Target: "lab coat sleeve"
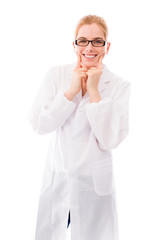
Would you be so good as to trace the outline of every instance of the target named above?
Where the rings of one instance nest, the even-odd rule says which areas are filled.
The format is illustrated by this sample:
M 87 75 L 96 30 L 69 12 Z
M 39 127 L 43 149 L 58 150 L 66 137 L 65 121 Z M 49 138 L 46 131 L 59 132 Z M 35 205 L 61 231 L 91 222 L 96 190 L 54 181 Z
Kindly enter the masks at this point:
M 95 103 L 91 103 L 86 107 L 87 117 L 91 127 L 92 131 L 96 138 L 99 146 L 102 150 L 112 150 L 112 149 L 117 147 L 127 135 L 129 130 L 128 108 L 128 104 L 130 92 L 130 83 L 125 81 L 117 88 L 113 97 L 109 98 L 105 98 L 100 101 L 101 102 Z
M 69 117 L 73 111 L 75 107 L 75 106 L 74 102 L 68 100 L 65 96 L 65 92 L 61 89 L 57 90 L 57 87 L 55 81 L 55 77 L 53 71 L 50 69 L 44 78 L 41 85 L 38 93 L 35 99 L 32 107 L 29 113 L 28 118 L 34 130 L 39 134 L 45 134 L 50 133 L 55 130 L 59 127 L 61 127 Z

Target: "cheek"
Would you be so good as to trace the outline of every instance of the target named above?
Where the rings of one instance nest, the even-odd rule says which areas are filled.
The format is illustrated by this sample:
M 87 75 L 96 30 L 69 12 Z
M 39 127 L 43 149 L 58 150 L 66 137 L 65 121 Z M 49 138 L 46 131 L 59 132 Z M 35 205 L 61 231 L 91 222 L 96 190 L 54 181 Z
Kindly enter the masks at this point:
M 105 48 L 104 48 L 100 50 L 99 53 L 101 55 L 105 55 Z
M 78 53 L 76 52 L 81 53 L 82 51 L 82 49 L 77 47 L 75 47 L 75 53 Z

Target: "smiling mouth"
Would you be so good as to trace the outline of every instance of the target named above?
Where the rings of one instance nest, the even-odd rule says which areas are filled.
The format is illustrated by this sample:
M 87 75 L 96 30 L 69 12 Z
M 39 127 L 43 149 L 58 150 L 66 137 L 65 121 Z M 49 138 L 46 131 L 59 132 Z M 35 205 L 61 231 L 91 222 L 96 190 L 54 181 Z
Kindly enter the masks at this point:
M 96 54 L 83 54 L 83 56 L 87 59 L 93 59 L 98 55 Z

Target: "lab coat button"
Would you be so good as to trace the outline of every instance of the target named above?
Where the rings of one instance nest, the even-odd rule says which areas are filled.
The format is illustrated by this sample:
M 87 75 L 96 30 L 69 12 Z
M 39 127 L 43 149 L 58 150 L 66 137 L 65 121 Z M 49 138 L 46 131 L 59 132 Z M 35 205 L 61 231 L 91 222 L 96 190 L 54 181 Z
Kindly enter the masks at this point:
M 70 173 L 68 174 L 69 178 L 72 178 L 72 174 Z
M 69 178 L 73 178 L 74 176 L 74 174 L 72 173 L 68 173 Z

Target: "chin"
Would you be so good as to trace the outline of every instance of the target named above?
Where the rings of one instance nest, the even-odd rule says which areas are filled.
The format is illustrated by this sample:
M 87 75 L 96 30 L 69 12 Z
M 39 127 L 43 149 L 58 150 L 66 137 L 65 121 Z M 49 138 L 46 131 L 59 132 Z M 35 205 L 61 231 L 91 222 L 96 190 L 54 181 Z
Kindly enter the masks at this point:
M 87 68 L 96 67 L 97 65 L 97 63 L 87 62 L 82 62 L 83 65 Z

